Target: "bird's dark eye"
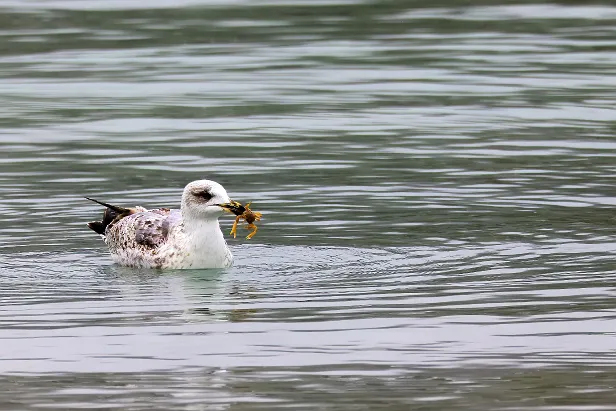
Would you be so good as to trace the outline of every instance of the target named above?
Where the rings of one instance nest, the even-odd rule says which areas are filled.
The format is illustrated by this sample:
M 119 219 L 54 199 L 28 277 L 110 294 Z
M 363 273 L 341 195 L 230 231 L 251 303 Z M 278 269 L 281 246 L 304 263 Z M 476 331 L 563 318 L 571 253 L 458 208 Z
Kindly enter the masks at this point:
M 204 191 L 197 194 L 198 196 L 199 197 L 203 199 L 207 202 L 208 201 L 213 197 L 211 193 L 207 191 Z

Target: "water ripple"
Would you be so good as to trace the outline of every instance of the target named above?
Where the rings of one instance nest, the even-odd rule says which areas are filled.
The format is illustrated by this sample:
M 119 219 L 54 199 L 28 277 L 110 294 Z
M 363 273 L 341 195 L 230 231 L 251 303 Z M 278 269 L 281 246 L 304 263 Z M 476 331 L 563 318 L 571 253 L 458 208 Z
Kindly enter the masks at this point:
M 19 1 L 1 1 L 2 70 L 4 75 L 0 170 L 0 389 L 0 403 L 7 408 L 122 408 L 127 410 L 228 408 L 247 409 L 341 409 L 361 406 L 372 409 L 611 409 L 614 380 L 614 229 L 614 96 L 613 43 L 616 9 L 608 4 L 512 4 L 467 6 L 444 0 L 425 7 L 402 2 L 185 1 L 181 2 Z M 82 198 L 90 196 L 117 204 L 177 207 L 183 185 L 202 176 L 222 182 L 235 200 L 250 201 L 265 216 L 253 240 L 228 239 L 238 261 L 231 270 L 180 271 L 132 270 L 112 265 L 101 241 L 84 224 L 100 215 L 100 208 Z M 226 233 L 233 220 L 221 220 Z

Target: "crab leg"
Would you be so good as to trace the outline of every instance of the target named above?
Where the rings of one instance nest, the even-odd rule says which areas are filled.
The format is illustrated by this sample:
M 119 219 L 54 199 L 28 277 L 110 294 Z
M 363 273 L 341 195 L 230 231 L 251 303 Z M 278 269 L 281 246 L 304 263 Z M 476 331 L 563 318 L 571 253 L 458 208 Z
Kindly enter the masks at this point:
M 258 227 L 254 224 L 250 224 L 245 227 L 248 229 L 252 229 L 253 231 L 247 235 L 246 239 L 250 239 L 257 233 Z
M 241 215 L 236 217 L 230 233 L 232 236 L 233 234 L 233 238 L 236 238 L 236 234 L 237 226 L 241 217 Z

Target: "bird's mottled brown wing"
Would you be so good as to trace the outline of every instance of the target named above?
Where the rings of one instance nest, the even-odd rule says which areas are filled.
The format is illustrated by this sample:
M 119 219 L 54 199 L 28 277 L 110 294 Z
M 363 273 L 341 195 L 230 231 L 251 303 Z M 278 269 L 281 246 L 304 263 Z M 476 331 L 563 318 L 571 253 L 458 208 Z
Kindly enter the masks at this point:
M 133 249 L 138 250 L 156 249 L 165 243 L 168 237 L 170 230 L 181 220 L 179 210 L 159 209 L 137 213 L 127 216 L 107 227 L 105 240 L 112 252 L 116 251 Z

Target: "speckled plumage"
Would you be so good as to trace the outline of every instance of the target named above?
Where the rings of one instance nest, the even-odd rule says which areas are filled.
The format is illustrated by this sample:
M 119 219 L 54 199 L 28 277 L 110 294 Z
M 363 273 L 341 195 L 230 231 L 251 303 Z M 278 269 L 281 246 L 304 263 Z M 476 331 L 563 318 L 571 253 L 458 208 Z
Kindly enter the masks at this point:
M 119 207 L 107 208 L 102 222 L 89 223 L 90 228 L 98 232 L 104 229 L 103 238 L 108 247 L 114 261 L 120 265 L 149 268 L 223 268 L 231 266 L 233 258 L 220 229 L 218 218 L 225 211 L 217 205 L 230 201 L 224 188 L 217 183 L 209 180 L 198 180 L 187 185 L 182 196 L 181 210 L 164 208 L 147 210 L 142 207 L 127 209 Z

